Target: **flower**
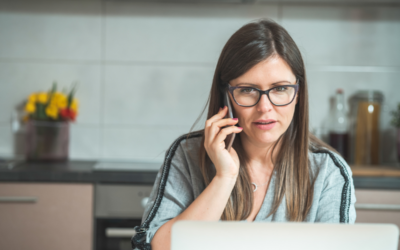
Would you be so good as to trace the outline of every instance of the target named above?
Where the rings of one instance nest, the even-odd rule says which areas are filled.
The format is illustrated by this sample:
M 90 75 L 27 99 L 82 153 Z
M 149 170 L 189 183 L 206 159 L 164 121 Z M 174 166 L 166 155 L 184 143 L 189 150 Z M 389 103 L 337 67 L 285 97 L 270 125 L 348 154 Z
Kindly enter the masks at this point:
M 34 119 L 37 120 L 64 121 L 75 121 L 76 117 L 78 113 L 78 100 L 74 97 L 76 89 L 76 85 L 67 93 L 66 91 L 60 92 L 57 91 L 57 84 L 58 83 L 54 82 L 52 88 L 47 92 L 38 92 L 30 94 L 27 99 L 25 106 L 25 114 L 24 120 Z
M 45 111 L 47 116 L 52 117 L 50 118 L 57 119 L 58 117 L 58 110 L 57 106 L 49 104 L 51 105 L 47 106 L 46 110 Z
M 46 104 L 48 100 L 48 93 L 45 92 L 41 92 L 37 94 L 37 99 L 39 103 Z
M 70 110 L 71 109 L 76 112 L 77 112 L 78 106 L 78 100 L 74 98 L 70 106 Z
M 59 92 L 55 92 L 52 96 L 51 98 L 50 105 L 53 105 L 61 109 L 66 107 L 67 105 L 67 97 L 63 94 Z
M 34 102 L 30 102 L 31 101 L 27 102 L 27 103 L 25 107 L 25 111 L 31 114 L 35 112 L 36 110 L 36 106 Z
M 75 117 L 76 119 L 77 112 L 71 109 L 67 108 L 63 109 L 61 109 L 60 112 L 61 117 L 65 119 L 72 119 L 70 120 L 75 121 Z
M 37 97 L 36 93 L 31 94 L 28 98 L 28 102 L 33 103 L 35 103 L 37 101 Z

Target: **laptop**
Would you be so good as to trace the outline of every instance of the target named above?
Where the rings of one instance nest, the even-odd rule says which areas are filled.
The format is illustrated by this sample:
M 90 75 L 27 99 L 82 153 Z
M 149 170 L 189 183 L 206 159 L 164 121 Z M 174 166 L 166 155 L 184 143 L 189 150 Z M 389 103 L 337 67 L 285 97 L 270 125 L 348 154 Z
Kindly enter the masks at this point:
M 354 250 L 358 249 L 367 250 L 397 250 L 399 235 L 399 230 L 397 226 L 393 224 L 337 224 L 315 223 L 299 223 L 291 222 L 287 223 L 265 222 L 242 222 L 222 221 L 216 222 L 194 221 L 178 221 L 172 226 L 171 241 L 171 250 L 236 250 L 251 249 L 286 250 L 290 249 L 303 250 Z

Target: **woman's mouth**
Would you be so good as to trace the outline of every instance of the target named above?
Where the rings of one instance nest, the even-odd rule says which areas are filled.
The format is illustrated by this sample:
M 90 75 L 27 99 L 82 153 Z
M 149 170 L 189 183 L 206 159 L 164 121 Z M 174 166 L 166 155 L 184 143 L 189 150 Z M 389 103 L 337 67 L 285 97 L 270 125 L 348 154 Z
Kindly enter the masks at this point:
M 258 120 L 252 123 L 259 129 L 264 130 L 269 130 L 273 128 L 276 125 L 277 121 L 275 120 L 269 119 L 267 120 Z

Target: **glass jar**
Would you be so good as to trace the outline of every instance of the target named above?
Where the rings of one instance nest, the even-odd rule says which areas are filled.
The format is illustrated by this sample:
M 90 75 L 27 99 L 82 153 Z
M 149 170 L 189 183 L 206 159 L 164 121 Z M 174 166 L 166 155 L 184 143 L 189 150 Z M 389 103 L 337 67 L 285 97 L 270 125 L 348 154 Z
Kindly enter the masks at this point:
M 355 94 L 351 100 L 351 115 L 352 153 L 352 162 L 356 165 L 376 165 L 380 164 L 380 116 L 383 99 L 383 94 L 379 91 L 373 91 L 369 90 L 367 91 L 360 91 Z
M 69 121 L 59 121 L 55 122 L 51 121 L 42 121 L 28 120 L 26 126 L 26 161 L 67 161 L 69 152 Z

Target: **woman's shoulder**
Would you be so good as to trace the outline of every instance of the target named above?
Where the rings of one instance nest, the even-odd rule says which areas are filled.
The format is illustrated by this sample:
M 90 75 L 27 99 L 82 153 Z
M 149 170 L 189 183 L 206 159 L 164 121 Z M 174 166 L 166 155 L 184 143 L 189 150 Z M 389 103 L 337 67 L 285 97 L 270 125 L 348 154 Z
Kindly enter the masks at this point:
M 177 153 L 177 151 L 181 151 L 179 153 L 184 154 L 187 156 L 196 155 L 198 154 L 201 144 L 203 133 L 203 131 L 195 131 L 185 134 L 184 134 L 175 139 L 173 142 L 170 146 L 166 154 L 166 157 L 171 156 Z
M 346 223 L 354 223 L 356 216 L 354 206 L 356 201 L 352 172 L 346 161 L 337 153 L 323 147 L 308 154 L 309 156 L 311 168 L 316 175 L 314 175 L 314 195 L 315 199 L 318 199 L 318 209 L 320 213 L 319 221 L 338 221 Z
M 310 164 L 311 169 L 314 174 L 318 175 L 319 179 L 333 178 L 334 179 L 341 180 L 345 182 L 352 182 L 352 173 L 351 169 L 347 163 L 342 156 L 337 153 L 326 148 L 321 148 L 309 152 L 309 156 Z
M 165 154 L 164 162 L 164 166 L 174 165 L 179 168 L 186 167 L 189 171 L 194 168 L 195 169 L 199 168 L 198 164 L 200 161 L 199 152 L 202 140 L 203 132 L 201 131 L 194 131 L 196 132 L 191 132 L 187 134 L 183 134 L 174 140 L 168 149 Z

